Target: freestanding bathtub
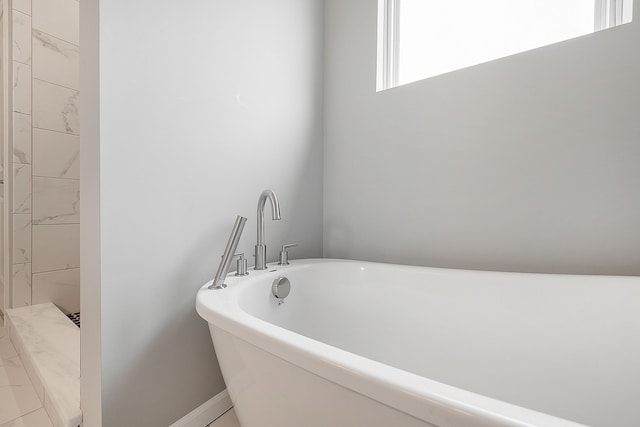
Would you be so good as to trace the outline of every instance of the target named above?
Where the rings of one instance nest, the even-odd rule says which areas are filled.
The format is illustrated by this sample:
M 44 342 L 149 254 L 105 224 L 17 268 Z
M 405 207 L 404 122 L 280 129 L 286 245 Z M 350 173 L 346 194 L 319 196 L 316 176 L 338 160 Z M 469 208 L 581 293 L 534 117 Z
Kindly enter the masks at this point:
M 552 426 L 565 427 L 583 425 L 615 427 L 640 426 L 640 277 L 587 276 L 507 273 L 441 269 L 334 260 L 298 260 L 285 267 L 273 266 L 245 277 L 228 276 L 226 290 L 210 290 L 205 286 L 197 293 L 197 312 L 208 322 L 220 366 L 242 427 L 291 427 Z M 279 277 L 289 278 L 291 291 L 282 304 L 272 295 L 272 283 Z

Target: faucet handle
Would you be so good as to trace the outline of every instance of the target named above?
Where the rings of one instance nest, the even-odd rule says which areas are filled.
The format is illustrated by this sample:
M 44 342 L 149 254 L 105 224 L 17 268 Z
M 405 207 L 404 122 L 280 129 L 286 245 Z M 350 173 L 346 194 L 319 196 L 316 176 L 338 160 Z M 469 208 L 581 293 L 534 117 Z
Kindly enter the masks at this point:
M 249 274 L 248 271 L 248 264 L 247 259 L 244 258 L 244 252 L 239 252 L 234 254 L 234 257 L 237 256 L 240 258 L 237 260 L 237 267 L 236 271 L 235 276 L 245 276 Z
M 289 265 L 288 254 L 288 253 L 287 249 L 291 247 L 297 246 L 297 244 L 293 243 L 295 244 L 286 244 L 282 246 L 282 251 L 280 252 L 280 256 L 278 265 Z

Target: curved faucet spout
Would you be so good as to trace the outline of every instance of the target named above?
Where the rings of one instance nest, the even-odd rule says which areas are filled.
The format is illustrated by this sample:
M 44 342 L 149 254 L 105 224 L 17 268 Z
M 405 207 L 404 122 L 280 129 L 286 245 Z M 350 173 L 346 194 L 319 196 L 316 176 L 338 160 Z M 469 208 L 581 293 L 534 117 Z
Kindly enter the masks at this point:
M 257 244 L 259 245 L 264 244 L 264 213 L 266 201 L 269 200 L 271 205 L 272 211 L 272 220 L 279 220 L 281 219 L 279 202 L 275 193 L 271 190 L 264 190 L 260 196 L 258 201 L 257 208 L 258 227 L 257 228 Z
M 272 220 L 281 220 L 279 203 L 276 194 L 271 190 L 264 190 L 259 198 L 257 206 L 257 243 L 255 247 L 255 265 L 254 269 L 259 270 L 266 269 L 266 248 L 264 230 L 264 211 L 267 199 L 270 201 L 272 212 Z

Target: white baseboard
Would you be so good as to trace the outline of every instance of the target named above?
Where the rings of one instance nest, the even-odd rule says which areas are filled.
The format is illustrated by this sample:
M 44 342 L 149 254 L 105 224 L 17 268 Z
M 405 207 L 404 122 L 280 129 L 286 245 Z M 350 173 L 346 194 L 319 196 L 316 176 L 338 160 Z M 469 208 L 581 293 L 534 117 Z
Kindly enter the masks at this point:
M 232 402 L 226 389 L 221 392 L 168 427 L 204 427 L 222 415 L 232 407 Z

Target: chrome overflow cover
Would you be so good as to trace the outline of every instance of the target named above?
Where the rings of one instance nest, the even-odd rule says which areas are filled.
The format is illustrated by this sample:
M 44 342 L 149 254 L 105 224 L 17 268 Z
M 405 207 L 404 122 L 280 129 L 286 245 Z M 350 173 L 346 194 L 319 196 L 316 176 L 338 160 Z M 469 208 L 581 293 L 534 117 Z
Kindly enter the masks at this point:
M 284 299 L 289 295 L 291 288 L 290 280 L 285 277 L 278 277 L 273 281 L 272 288 L 272 293 L 278 301 L 278 304 L 282 304 L 284 301 Z

